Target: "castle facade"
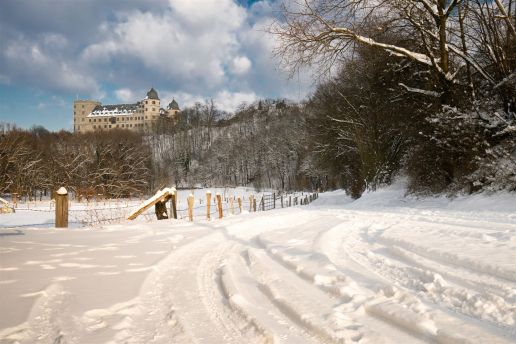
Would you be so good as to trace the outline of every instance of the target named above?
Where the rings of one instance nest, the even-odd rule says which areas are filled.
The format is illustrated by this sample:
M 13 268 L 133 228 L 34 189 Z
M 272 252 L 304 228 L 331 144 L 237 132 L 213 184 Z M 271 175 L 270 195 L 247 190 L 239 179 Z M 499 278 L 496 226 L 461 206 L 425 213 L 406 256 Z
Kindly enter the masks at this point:
M 180 110 L 176 101 L 172 100 L 165 109 L 160 107 L 160 101 L 157 91 L 151 88 L 144 99 L 133 104 L 126 104 L 104 105 L 97 101 L 91 100 L 78 100 L 74 101 L 74 132 L 81 133 L 96 131 L 106 131 L 116 129 L 124 129 L 136 131 L 145 131 L 151 129 L 156 122 L 161 117 L 169 118 L 175 120 Z

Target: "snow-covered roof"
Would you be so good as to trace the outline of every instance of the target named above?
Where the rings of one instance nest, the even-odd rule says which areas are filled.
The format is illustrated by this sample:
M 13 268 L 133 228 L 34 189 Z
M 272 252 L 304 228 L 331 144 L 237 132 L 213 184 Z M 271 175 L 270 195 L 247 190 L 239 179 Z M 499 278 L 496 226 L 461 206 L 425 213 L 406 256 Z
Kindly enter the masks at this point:
M 104 105 L 100 105 L 96 106 L 93 110 L 87 117 L 108 116 L 118 116 L 131 115 L 137 112 L 138 108 L 138 103 L 133 104 L 126 104 Z

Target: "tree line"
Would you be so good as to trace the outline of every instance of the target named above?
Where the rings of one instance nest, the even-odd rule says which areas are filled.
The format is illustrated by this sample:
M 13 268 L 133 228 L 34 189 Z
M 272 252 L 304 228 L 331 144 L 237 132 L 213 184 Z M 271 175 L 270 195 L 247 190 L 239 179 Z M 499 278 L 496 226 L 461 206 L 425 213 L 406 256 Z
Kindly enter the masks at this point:
M 285 2 L 282 8 L 282 17 L 268 29 L 280 41 L 275 52 L 285 68 L 293 73 L 307 65 L 317 68 L 318 76 L 325 77 L 309 100 L 307 113 L 312 147 L 309 155 L 322 174 L 340 176 L 341 183 L 354 197 L 359 197 L 363 191 L 391 181 L 394 176 L 401 173 L 408 176 L 410 191 L 426 193 L 508 189 L 516 191 L 516 2 L 512 0 L 386 0 L 374 5 L 365 0 L 306 0 Z
M 73 134 L 65 131 L 51 132 L 42 127 L 35 127 L 29 130 L 23 130 L 5 124 L 0 126 L 0 193 L 13 193 L 33 199 L 49 195 L 63 185 L 77 197 L 127 197 L 147 193 L 152 180 L 150 150 L 143 142 L 142 136 L 125 130 L 101 133 Z

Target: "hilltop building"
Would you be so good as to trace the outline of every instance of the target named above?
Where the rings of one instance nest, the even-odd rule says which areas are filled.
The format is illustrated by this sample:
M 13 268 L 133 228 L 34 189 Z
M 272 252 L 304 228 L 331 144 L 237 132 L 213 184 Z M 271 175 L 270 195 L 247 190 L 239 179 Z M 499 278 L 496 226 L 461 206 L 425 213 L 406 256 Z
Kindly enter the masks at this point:
M 176 119 L 180 110 L 177 102 L 174 99 L 165 109 L 160 107 L 160 100 L 157 91 L 151 88 L 144 99 L 133 104 L 126 104 L 104 105 L 97 101 L 91 100 L 78 100 L 74 101 L 74 132 L 81 133 L 96 131 L 117 129 L 125 129 L 139 131 L 144 131 L 150 129 L 160 117 Z

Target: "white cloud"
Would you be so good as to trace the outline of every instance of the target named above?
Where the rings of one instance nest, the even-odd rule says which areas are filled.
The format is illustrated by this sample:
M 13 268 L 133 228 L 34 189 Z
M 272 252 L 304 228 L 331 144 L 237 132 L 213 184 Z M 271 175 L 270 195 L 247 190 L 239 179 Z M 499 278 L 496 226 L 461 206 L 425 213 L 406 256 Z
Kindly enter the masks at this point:
M 57 45 L 63 46 L 65 42 L 63 37 L 55 35 L 56 36 L 44 36 L 48 38 L 40 41 L 33 41 L 22 38 L 16 41 L 10 41 L 3 53 L 7 65 L 12 75 L 27 82 L 30 82 L 45 89 L 57 89 L 67 91 L 77 91 L 91 93 L 95 93 L 99 92 L 99 87 L 95 79 L 86 73 L 78 65 L 71 65 L 69 59 L 55 54 L 53 48 Z
M 237 107 L 243 103 L 249 103 L 253 102 L 259 98 L 254 92 L 247 93 L 239 92 L 231 92 L 224 90 L 215 95 L 214 101 L 218 108 L 222 110 L 230 112 L 235 111 Z
M 135 11 L 125 14 L 117 23 L 110 25 L 104 25 L 102 29 L 105 39 L 90 45 L 83 50 L 82 59 L 85 63 L 104 63 L 113 61 L 118 57 L 132 57 L 142 62 L 144 66 L 158 74 L 166 80 L 174 81 L 191 91 L 198 87 L 217 89 L 226 82 L 225 69 L 231 65 L 238 50 L 237 33 L 245 22 L 246 14 L 244 9 L 231 0 L 204 0 L 188 1 L 170 0 L 171 10 L 162 14 Z
M 244 22 L 246 15 L 245 9 L 232 0 L 192 0 L 188 1 L 180 0 L 169 0 L 170 5 L 173 13 L 177 14 L 177 20 L 184 25 L 188 25 L 188 31 L 198 30 L 202 33 L 207 28 L 211 28 L 216 32 L 239 28 Z
M 133 102 L 135 101 L 137 97 L 135 95 L 130 89 L 126 88 L 122 88 L 115 91 L 115 94 L 117 98 L 121 101 L 126 103 Z M 144 96 L 140 97 L 143 98 L 143 97 Z
M 232 72 L 235 74 L 246 74 L 250 69 L 252 65 L 251 61 L 245 56 L 238 56 L 233 59 L 232 64 Z
M 218 109 L 229 112 L 234 112 L 243 102 L 251 103 L 260 98 L 253 92 L 231 92 L 227 90 L 222 90 L 214 95 L 213 97 L 205 97 L 201 95 L 191 94 L 183 92 L 172 92 L 168 91 L 160 92 L 161 104 L 162 107 L 166 106 L 172 99 L 176 100 L 181 108 L 193 106 L 196 102 L 203 103 L 213 99 L 214 103 Z

